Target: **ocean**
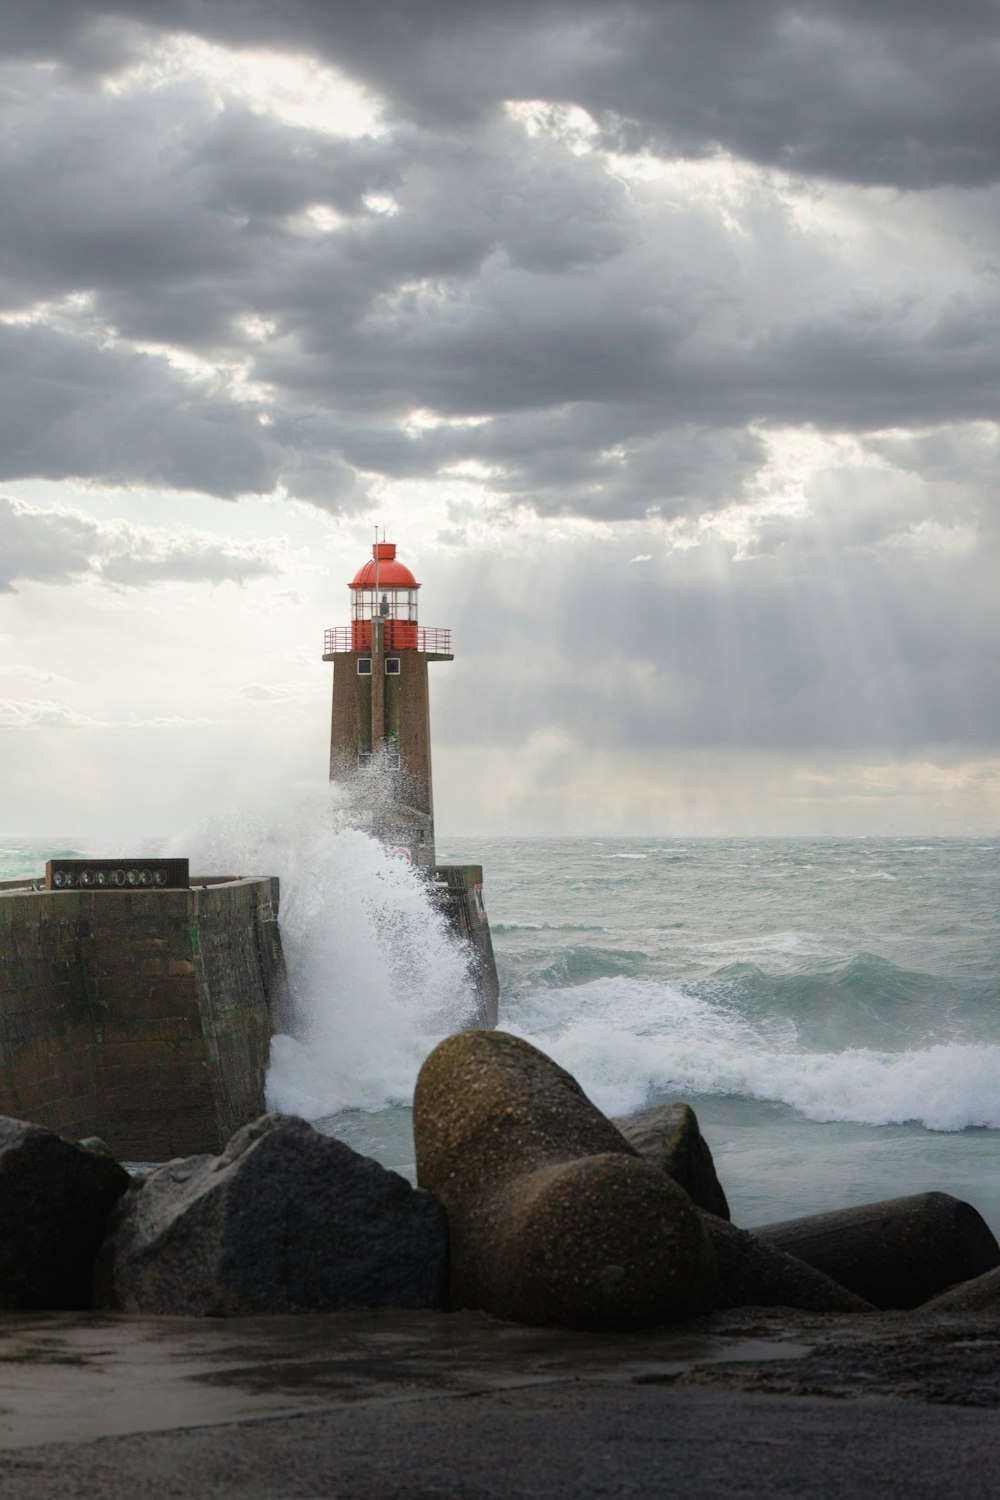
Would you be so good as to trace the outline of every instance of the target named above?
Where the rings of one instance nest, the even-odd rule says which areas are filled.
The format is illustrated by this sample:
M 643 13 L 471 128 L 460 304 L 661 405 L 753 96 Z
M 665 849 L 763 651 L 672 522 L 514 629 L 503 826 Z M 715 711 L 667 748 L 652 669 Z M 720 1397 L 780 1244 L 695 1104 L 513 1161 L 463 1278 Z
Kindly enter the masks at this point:
M 737 1223 L 746 1226 L 937 1188 L 970 1201 L 1000 1233 L 1000 838 L 523 839 L 438 837 L 439 860 L 481 863 L 501 983 L 501 1027 L 529 1040 L 570 1070 L 600 1109 L 615 1115 L 658 1101 L 686 1100 L 697 1112 Z M 294 995 L 295 1025 L 273 1041 L 268 1105 L 296 1113 L 412 1177 L 413 1152 L 409 1105 L 419 1063 L 438 1039 L 467 1019 L 471 1004 L 465 956 L 432 909 L 421 880 L 347 823 L 334 791 L 325 785 L 298 789 L 282 808 L 245 809 L 144 848 L 187 855 L 207 873 L 279 874 L 282 884 L 282 932 Z M 0 841 L 0 878 L 39 873 L 51 853 L 108 853 L 96 840 Z

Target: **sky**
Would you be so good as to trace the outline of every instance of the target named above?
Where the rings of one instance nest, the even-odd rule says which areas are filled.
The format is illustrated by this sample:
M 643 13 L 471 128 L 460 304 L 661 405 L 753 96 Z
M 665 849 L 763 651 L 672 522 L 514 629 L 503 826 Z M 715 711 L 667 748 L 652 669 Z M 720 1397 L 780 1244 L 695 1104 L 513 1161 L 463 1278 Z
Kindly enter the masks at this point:
M 421 581 L 421 623 L 453 629 L 455 662 L 431 667 L 437 825 L 447 835 L 995 834 L 1000 827 L 1000 700 L 997 470 L 1000 457 L 1000 17 L 994 0 L 622 0 L 351 0 L 110 0 L 17 0 L 0 15 L 0 835 L 167 832 L 253 798 L 276 807 L 327 768 L 331 667 L 321 661 L 323 629 L 349 620 L 348 585 L 380 525 Z

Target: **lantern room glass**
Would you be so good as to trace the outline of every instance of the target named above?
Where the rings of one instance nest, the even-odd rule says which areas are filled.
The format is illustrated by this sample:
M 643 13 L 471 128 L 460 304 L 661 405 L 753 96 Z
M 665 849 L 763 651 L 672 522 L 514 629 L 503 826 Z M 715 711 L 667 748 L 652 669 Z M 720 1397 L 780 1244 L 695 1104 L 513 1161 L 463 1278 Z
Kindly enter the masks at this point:
M 413 624 L 417 624 L 417 589 L 369 588 L 352 589 L 352 622 L 367 622 L 374 618 L 381 618 Z
M 372 646 L 372 619 L 380 619 L 383 623 L 382 643 L 384 649 L 394 651 L 416 649 L 418 645 L 417 614 L 417 588 L 365 588 L 352 589 L 352 650 L 370 650 Z

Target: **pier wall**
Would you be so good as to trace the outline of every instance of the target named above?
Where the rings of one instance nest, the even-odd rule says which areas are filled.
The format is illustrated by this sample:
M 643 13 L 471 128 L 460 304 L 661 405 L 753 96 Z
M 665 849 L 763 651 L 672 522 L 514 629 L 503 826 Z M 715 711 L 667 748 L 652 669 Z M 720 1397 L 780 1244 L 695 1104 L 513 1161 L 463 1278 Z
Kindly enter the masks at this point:
M 499 983 L 489 924 L 483 901 L 483 870 L 481 865 L 437 865 L 431 872 L 435 900 L 458 936 L 469 944 L 473 955 L 471 968 L 477 995 L 477 1025 L 486 1029 L 495 1029 L 498 1019 Z
M 36 891 L 28 887 L 0 888 L 0 1113 L 41 1123 L 74 1139 L 97 1134 L 122 1158 L 149 1160 L 218 1149 L 238 1127 L 262 1112 L 272 1010 L 280 1001 L 283 970 L 277 920 L 279 892 L 277 879 L 197 881 L 188 890 Z

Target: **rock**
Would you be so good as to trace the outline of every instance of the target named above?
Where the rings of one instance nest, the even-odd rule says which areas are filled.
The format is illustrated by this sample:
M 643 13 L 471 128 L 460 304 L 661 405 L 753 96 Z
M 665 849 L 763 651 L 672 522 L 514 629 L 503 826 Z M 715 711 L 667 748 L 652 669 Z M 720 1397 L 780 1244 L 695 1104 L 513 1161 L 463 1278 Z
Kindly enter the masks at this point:
M 875 1311 L 869 1303 L 806 1263 L 709 1212 L 701 1211 L 702 1222 L 715 1255 L 717 1267 L 713 1304 L 718 1309 L 754 1306 L 780 1306 L 815 1312 L 852 1312 Z
M 79 1139 L 77 1143 L 80 1149 L 85 1150 L 93 1154 L 114 1159 L 114 1154 L 111 1149 L 101 1137 L 95 1136 Z
M 971 1279 L 959 1283 L 921 1305 L 921 1311 L 966 1312 L 992 1312 L 1000 1315 L 1000 1266 Z
M 443 1306 L 447 1272 L 447 1235 L 444 1212 L 430 1194 L 412 1189 L 404 1179 L 295 1117 L 267 1114 L 238 1131 L 220 1156 L 198 1156 L 175 1160 L 149 1173 L 124 1199 L 97 1269 L 97 1305 L 151 1314 L 228 1315 L 358 1305 L 414 1308 Z
M 1000 1247 L 983 1219 L 972 1206 L 941 1192 L 931 1192 L 754 1228 L 756 1237 L 807 1262 L 880 1309 L 915 1308 L 954 1284 L 976 1277 L 1000 1265 Z
M 731 1217 L 727 1199 L 717 1176 L 711 1153 L 701 1134 L 694 1110 L 684 1102 L 650 1107 L 623 1117 L 615 1117 L 613 1122 L 638 1153 L 665 1172 L 685 1190 L 696 1206 L 726 1220 Z
M 711 1253 L 699 1216 L 685 1193 L 662 1172 L 640 1158 L 611 1123 L 592 1105 L 574 1079 L 530 1044 L 502 1032 L 470 1031 L 449 1037 L 430 1054 L 420 1073 L 414 1099 L 414 1131 L 419 1182 L 441 1199 L 448 1216 L 451 1250 L 451 1306 L 480 1308 L 499 1317 L 529 1324 L 593 1329 L 642 1327 L 668 1321 L 704 1308 L 712 1270 Z
M 45 1128 L 0 1116 L 0 1305 L 10 1308 L 78 1309 L 89 1308 L 94 1264 L 112 1207 L 129 1186 L 129 1175 L 118 1163 L 83 1150 Z

